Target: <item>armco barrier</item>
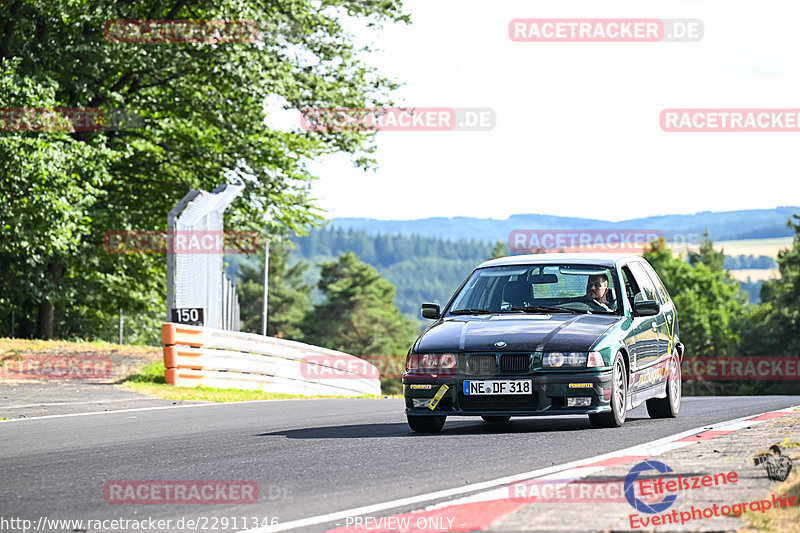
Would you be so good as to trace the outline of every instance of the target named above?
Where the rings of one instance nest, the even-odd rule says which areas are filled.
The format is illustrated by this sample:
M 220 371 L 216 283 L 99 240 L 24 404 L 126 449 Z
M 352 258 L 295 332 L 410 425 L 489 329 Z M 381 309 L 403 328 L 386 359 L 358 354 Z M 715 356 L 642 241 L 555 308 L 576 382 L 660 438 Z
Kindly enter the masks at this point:
M 331 395 L 356 396 L 365 394 L 380 395 L 381 391 L 377 368 L 354 356 L 340 352 L 298 342 L 253 334 L 171 323 L 163 323 L 162 330 L 166 383 L 184 387 L 203 387 L 249 389 L 300 395 Z M 325 378 L 331 375 L 331 368 L 324 368 L 326 359 L 325 355 L 338 362 L 351 360 L 359 364 L 346 365 L 347 370 L 336 369 L 337 379 Z M 309 371 L 309 365 L 318 365 L 319 371 Z M 342 377 L 342 371 L 353 375 Z

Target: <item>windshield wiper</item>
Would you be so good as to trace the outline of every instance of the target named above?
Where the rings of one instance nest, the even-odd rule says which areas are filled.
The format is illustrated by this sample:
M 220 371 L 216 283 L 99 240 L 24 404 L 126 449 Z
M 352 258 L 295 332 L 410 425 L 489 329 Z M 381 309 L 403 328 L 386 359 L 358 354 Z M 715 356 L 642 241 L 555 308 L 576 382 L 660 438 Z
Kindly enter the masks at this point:
M 584 311 L 568 308 L 549 306 L 533 306 L 529 307 L 514 307 L 510 310 L 515 311 L 520 311 L 533 313 L 544 312 L 566 312 L 576 314 L 592 314 L 591 311 Z
M 449 314 L 454 315 L 481 314 L 492 314 L 502 312 L 494 310 L 487 309 L 483 309 L 470 308 L 466 309 L 462 309 L 451 311 L 450 310 Z

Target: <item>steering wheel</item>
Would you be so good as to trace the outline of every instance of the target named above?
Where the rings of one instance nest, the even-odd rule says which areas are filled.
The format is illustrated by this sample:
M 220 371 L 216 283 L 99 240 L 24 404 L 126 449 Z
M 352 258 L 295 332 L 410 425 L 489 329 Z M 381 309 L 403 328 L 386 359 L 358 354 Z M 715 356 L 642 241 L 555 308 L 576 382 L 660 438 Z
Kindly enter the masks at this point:
M 574 300 L 574 302 L 585 306 L 586 310 L 608 312 L 610 308 L 605 307 L 594 299 L 587 296 L 581 296 Z

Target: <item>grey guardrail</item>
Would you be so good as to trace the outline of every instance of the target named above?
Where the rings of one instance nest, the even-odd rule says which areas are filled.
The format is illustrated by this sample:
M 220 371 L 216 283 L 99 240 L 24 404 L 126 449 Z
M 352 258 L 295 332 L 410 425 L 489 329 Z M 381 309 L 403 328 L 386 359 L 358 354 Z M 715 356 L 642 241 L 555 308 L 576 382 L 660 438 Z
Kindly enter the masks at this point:
M 249 389 L 300 395 L 333 395 L 352 396 L 381 394 L 379 369 L 367 361 L 349 354 L 299 342 L 254 334 L 164 322 L 162 326 L 162 340 L 164 347 L 165 379 L 168 384 L 184 387 L 203 387 Z

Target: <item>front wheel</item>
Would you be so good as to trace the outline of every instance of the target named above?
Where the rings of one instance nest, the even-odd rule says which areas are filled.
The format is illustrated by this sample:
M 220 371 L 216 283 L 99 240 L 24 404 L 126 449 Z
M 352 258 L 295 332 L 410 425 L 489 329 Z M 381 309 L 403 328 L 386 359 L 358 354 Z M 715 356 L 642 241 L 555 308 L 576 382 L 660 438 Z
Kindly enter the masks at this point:
M 679 412 L 681 401 L 681 385 L 682 385 L 679 361 L 677 354 L 674 353 L 670 361 L 669 376 L 667 386 L 667 397 L 663 398 L 654 398 L 646 401 L 647 411 L 650 417 L 655 419 L 662 418 L 676 418 Z
M 613 370 L 611 397 L 611 412 L 597 413 L 589 414 L 589 419 L 592 426 L 596 428 L 606 428 L 621 427 L 625 422 L 627 410 L 627 394 L 628 376 L 624 362 L 622 353 L 618 352 L 615 359 Z
M 421 433 L 436 433 L 440 432 L 444 425 L 446 420 L 446 416 L 437 415 L 433 416 L 421 416 L 407 415 L 407 420 L 410 427 L 413 431 Z

